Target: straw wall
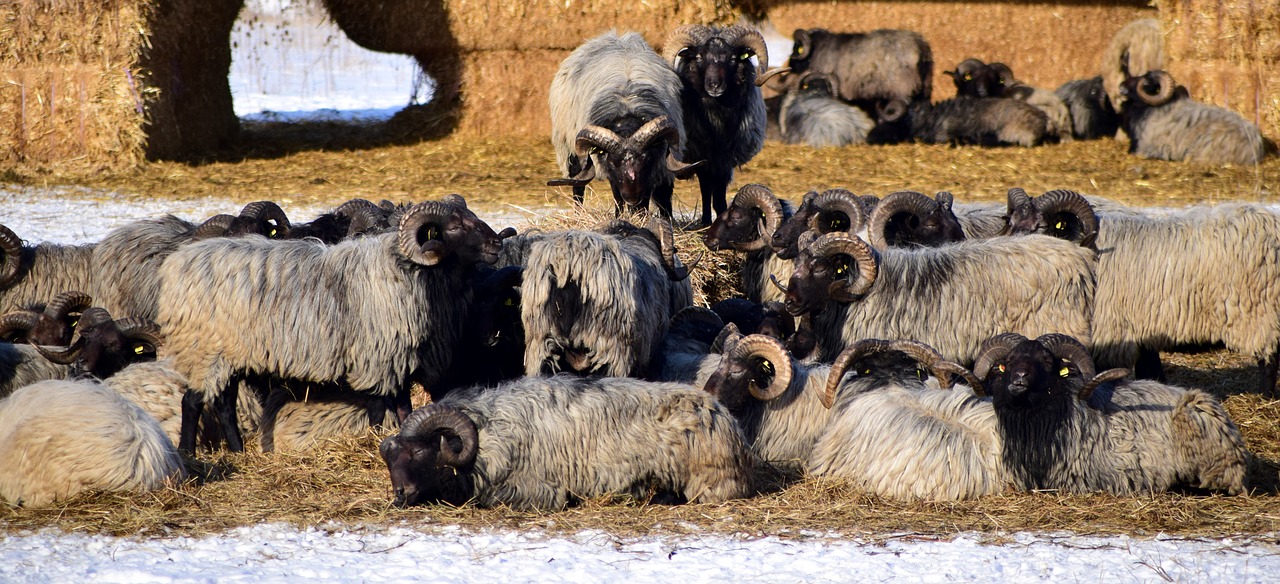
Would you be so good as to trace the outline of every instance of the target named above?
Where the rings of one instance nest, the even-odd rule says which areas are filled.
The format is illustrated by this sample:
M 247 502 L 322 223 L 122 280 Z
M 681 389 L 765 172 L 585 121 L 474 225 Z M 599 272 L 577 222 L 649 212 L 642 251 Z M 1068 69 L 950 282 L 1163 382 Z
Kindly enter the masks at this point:
M 1196 99 L 1230 108 L 1258 124 L 1266 135 L 1273 138 L 1280 136 L 1280 0 L 1157 0 L 1172 74 Z

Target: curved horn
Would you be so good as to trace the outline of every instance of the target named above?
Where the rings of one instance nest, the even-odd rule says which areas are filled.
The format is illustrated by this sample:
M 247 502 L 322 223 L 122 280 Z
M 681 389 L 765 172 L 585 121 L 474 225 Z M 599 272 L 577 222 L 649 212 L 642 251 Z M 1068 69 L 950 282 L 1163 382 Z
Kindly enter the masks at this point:
M 769 58 L 767 44 L 759 31 L 754 28 L 741 25 L 734 25 L 724 31 L 723 36 L 732 44 L 749 49 L 758 57 L 758 69 L 754 83 L 758 87 L 763 85 L 774 76 L 790 70 L 784 67 L 769 70 Z
M 1161 70 L 1147 72 L 1143 80 L 1137 84 L 1137 93 L 1139 98 L 1148 105 L 1157 107 L 1169 102 L 1173 98 L 1176 87 L 1176 83 L 1170 74 Z M 1147 91 L 1148 84 L 1156 84 L 1158 90 L 1153 93 Z
M 734 247 L 739 251 L 757 251 L 763 249 L 768 245 L 767 241 L 780 225 L 783 219 L 783 210 L 781 202 L 766 185 L 753 183 L 743 186 L 734 197 L 732 205 L 743 208 L 752 209 L 760 213 L 762 223 L 758 240 L 742 243 Z
M 474 462 L 478 451 L 478 431 L 474 422 L 460 410 L 448 404 L 432 403 L 411 413 L 402 426 L 401 435 L 413 440 L 423 441 L 429 438 L 432 434 L 439 433 L 441 442 L 438 458 L 439 462 L 451 467 L 457 468 L 469 465 Z M 459 450 L 455 451 L 450 447 L 448 439 L 449 435 L 459 438 L 462 444 Z
M 3 315 L 0 319 L 0 339 L 9 338 L 13 333 L 18 332 L 29 333 L 38 323 L 40 318 L 40 314 L 32 310 L 18 310 Z
M 728 355 L 729 359 L 746 364 L 753 368 L 753 372 L 772 377 L 772 381 L 765 387 L 758 387 L 754 374 L 748 384 L 748 390 L 754 398 L 760 401 L 769 401 L 783 394 L 789 386 L 793 375 L 793 370 L 789 353 L 776 339 L 763 335 L 754 334 L 744 337 L 736 343 Z
M 676 252 L 673 232 L 671 223 L 655 214 L 650 216 L 647 227 L 658 238 L 664 267 L 671 281 L 681 281 L 689 276 L 689 271 L 681 262 Z
M 941 386 L 945 389 L 952 387 L 956 376 L 962 379 L 967 383 L 977 396 L 986 396 L 985 388 L 977 376 L 961 365 L 951 361 L 942 360 L 934 364 L 931 369 L 939 380 Z M 945 384 L 942 383 L 944 374 L 947 375 Z
M 885 340 L 875 339 L 865 339 L 857 342 L 840 353 L 833 363 L 829 372 L 823 394 L 820 399 L 823 406 L 828 409 L 832 408 L 843 377 L 847 370 L 855 361 L 864 356 L 884 351 L 888 349 L 891 343 Z
M 386 227 L 387 211 L 367 200 L 357 198 L 345 202 L 333 211 L 334 215 L 348 218 L 349 222 L 346 237 L 349 238 Z
M 857 237 L 839 233 L 830 233 L 817 238 L 811 245 L 811 253 L 820 257 L 828 257 L 838 254 L 848 254 L 857 265 L 857 279 L 850 284 L 847 277 L 833 282 L 829 291 L 832 299 L 844 303 L 852 302 L 856 297 L 864 295 L 871 289 L 878 274 L 879 256 L 871 246 Z
M 674 67 L 678 67 L 677 60 L 679 53 L 685 49 L 700 45 L 710 33 L 711 29 L 705 25 L 695 24 L 686 24 L 678 27 L 667 36 L 663 43 L 663 59 Z
M 1059 358 L 1069 363 L 1073 363 L 1085 379 L 1091 379 L 1096 373 L 1095 366 L 1087 348 L 1073 337 L 1058 333 L 1051 333 L 1039 337 L 1035 340 L 1042 344 L 1052 353 Z
M 155 322 L 142 318 L 130 317 L 114 321 L 122 336 L 133 339 L 140 340 L 147 342 L 158 348 L 164 344 L 164 338 L 161 332 L 161 328 Z
M 236 217 L 228 214 L 219 214 L 209 218 L 197 227 L 192 236 L 192 240 L 199 240 L 224 236 L 228 230 L 236 220 Z
M 1093 248 L 1098 233 L 1099 225 L 1097 215 L 1091 204 L 1081 194 L 1068 190 L 1053 190 L 1045 193 L 1033 201 L 1049 231 L 1049 235 L 1073 241 L 1084 247 Z M 1076 220 L 1073 225 L 1060 216 L 1067 213 Z
M 725 324 L 711 344 L 710 352 L 715 353 L 722 353 L 728 348 L 732 348 L 743 336 L 736 324 L 731 322 Z
M 274 239 L 284 237 L 291 227 L 291 223 L 282 208 L 277 204 L 271 201 L 258 201 L 246 205 L 240 213 L 240 217 L 262 223 L 268 223 L 275 220 L 275 230 L 267 229 L 261 234 Z
M 903 118 L 909 109 L 907 103 L 899 99 L 877 102 L 875 106 L 878 121 L 889 123 L 895 122 Z
M 1107 370 L 1094 376 L 1083 385 L 1077 394 L 1077 398 L 1082 401 L 1087 401 L 1098 386 L 1104 383 L 1122 380 L 1130 374 L 1129 369 L 1117 368 Z
M 80 336 L 72 345 L 65 347 L 47 347 L 43 345 L 33 345 L 37 352 L 50 362 L 62 365 L 70 365 L 75 362 L 81 351 L 85 345 L 85 338 Z
M 73 312 L 82 312 L 93 304 L 91 296 L 86 293 L 78 291 L 67 291 L 57 295 L 45 308 L 44 314 L 55 321 L 60 321 Z
M 812 204 L 816 211 L 809 220 L 809 227 L 821 233 L 841 232 L 852 235 L 864 227 L 867 223 L 868 217 L 863 206 L 855 194 L 847 190 L 838 188 L 825 191 L 813 199 Z M 847 217 L 848 225 L 841 227 L 836 218 L 831 216 L 835 213 L 842 213 Z
M 399 245 L 401 253 L 409 260 L 428 267 L 436 265 L 453 252 L 442 238 L 444 224 L 454 213 L 453 206 L 440 202 L 428 201 L 417 205 L 402 217 L 399 227 Z
M 991 337 L 984 341 L 974 363 L 973 374 L 978 378 L 985 381 L 991 368 L 996 362 L 1004 357 L 1018 345 L 1028 340 L 1025 336 L 1015 333 L 1004 333 Z
M 612 154 L 620 153 L 624 146 L 624 140 L 611 130 L 600 126 L 588 125 L 577 133 L 575 141 L 575 151 L 580 159 L 585 159 L 597 150 Z
M 889 243 L 885 233 L 888 223 L 904 212 L 914 217 L 914 223 L 918 224 L 926 217 L 938 209 L 939 203 L 935 200 L 921 193 L 913 191 L 898 191 L 888 195 L 878 203 L 869 220 L 868 235 L 871 246 L 880 251 L 889 248 Z
M 674 151 L 679 145 L 679 129 L 673 124 L 668 116 L 664 115 L 654 118 L 643 125 L 626 141 L 627 147 L 636 150 L 642 150 L 646 148 L 656 139 L 664 139 Z
M 23 246 L 20 238 L 10 229 L 6 226 L 0 224 L 0 248 L 3 252 L 3 262 L 0 266 L 0 289 L 5 289 L 14 283 L 18 278 L 20 272 Z

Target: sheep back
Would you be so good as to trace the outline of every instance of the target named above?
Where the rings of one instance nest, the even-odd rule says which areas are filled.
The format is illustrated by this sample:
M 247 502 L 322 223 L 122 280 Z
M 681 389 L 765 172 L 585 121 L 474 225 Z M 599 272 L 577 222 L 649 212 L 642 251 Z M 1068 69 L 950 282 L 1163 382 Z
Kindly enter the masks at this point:
M 183 478 L 184 468 L 176 449 L 155 421 L 139 408 L 102 385 L 92 381 L 45 381 L 20 389 L 0 403 L 0 496 L 13 504 L 40 506 L 73 496 L 85 490 L 141 491 L 159 488 L 168 480 Z
M 1156 107 L 1141 107 L 1136 102 L 1128 105 L 1129 110 L 1142 109 L 1141 113 L 1127 113 L 1121 116 L 1130 139 L 1130 152 L 1141 157 L 1163 160 L 1196 162 L 1211 164 L 1259 165 L 1267 154 L 1268 146 L 1258 127 L 1233 111 L 1195 101 L 1185 96 L 1177 96 L 1169 103 Z
M 158 218 L 137 221 L 112 231 L 93 249 L 93 263 L 103 268 L 99 275 L 99 296 L 95 296 L 95 303 L 115 315 L 155 320 L 159 299 L 159 282 L 157 274 L 162 263 L 180 245 L 189 241 L 195 230 L 194 224 L 171 215 L 165 215 Z
M 803 94 L 794 89 L 784 97 L 779 116 L 781 132 L 785 142 L 795 144 L 803 144 L 814 147 L 836 147 L 857 144 L 865 144 L 875 122 L 861 109 L 832 98 L 819 95 Z
M 42 243 L 35 246 L 22 248 L 18 280 L 9 287 L 0 291 L 0 313 L 5 313 L 32 305 L 47 303 L 61 293 L 72 290 L 82 291 L 96 298 L 98 292 L 97 281 L 101 271 L 93 261 L 94 245 L 64 245 L 49 243 Z M 112 266 L 107 269 L 115 270 L 119 268 Z
M 69 367 L 50 362 L 31 345 L 22 344 L 0 343 L 0 398 L 6 397 L 18 389 L 41 381 L 66 378 Z

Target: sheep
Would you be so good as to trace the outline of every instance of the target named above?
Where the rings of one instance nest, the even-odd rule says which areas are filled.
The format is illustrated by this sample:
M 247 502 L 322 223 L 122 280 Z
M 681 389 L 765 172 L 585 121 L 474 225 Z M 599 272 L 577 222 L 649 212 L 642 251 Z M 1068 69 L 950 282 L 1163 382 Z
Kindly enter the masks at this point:
M 935 247 L 964 240 L 965 236 L 961 224 L 952 209 L 954 199 L 950 192 L 938 192 L 933 199 L 921 193 L 913 191 L 898 191 L 885 196 L 873 209 L 867 221 L 867 241 L 879 251 L 891 247 Z
M 689 178 L 698 166 L 681 163 L 676 157 L 685 147 L 685 124 L 680 99 L 681 79 L 638 33 L 619 34 L 611 31 L 585 42 L 563 61 L 551 84 L 549 97 L 553 144 L 563 178 L 549 181 L 548 186 L 571 186 L 575 202 L 582 203 L 586 185 L 594 179 L 600 167 L 610 183 L 618 212 L 626 205 L 631 210 L 647 208 L 651 198 L 661 214 L 670 216 L 674 178 Z
M 180 450 L 194 452 L 196 417 L 209 404 L 225 429 L 228 449 L 238 451 L 244 448 L 236 423 L 237 381 L 259 376 L 319 383 L 343 383 L 349 390 L 387 399 L 401 417 L 407 414 L 410 379 L 430 388 L 451 362 L 472 295 L 465 272 L 478 263 L 493 263 L 502 245 L 497 234 L 469 210 L 461 196 L 450 195 L 442 201 L 418 204 L 401 219 L 397 232 L 359 238 L 328 246 L 316 241 L 271 241 L 260 238 L 217 240 L 189 244 L 175 251 L 160 268 L 161 292 L 158 322 L 167 340 L 161 356 L 172 356 L 175 369 L 190 381 L 191 389 L 184 398 Z
M 789 339 L 796 331 L 795 318 L 785 309 L 785 304 L 779 301 L 757 302 L 742 298 L 730 298 L 717 303 L 711 307 L 712 311 L 721 318 L 724 323 L 733 323 L 744 335 L 761 334 L 782 341 Z
M 903 30 L 880 29 L 864 33 L 833 33 L 823 29 L 799 29 L 794 32 L 794 44 L 788 63 L 792 73 L 799 75 L 809 71 L 833 75 L 838 81 L 837 96 L 869 113 L 888 107 L 905 108 L 917 102 L 929 103 L 932 89 L 933 59 L 930 45 L 919 33 Z
M 1214 164 L 1258 165 L 1276 147 L 1262 136 L 1258 127 L 1232 111 L 1192 100 L 1181 86 L 1166 71 L 1156 70 L 1139 77 L 1130 77 L 1121 85 L 1120 94 L 1128 98 L 1120 112 L 1122 126 L 1130 139 L 1129 153 L 1146 158 Z
M 915 373 L 917 367 L 883 365 L 879 373 L 863 364 L 859 370 L 882 376 L 888 371 L 897 377 L 878 383 L 875 391 L 845 392 L 829 416 L 824 432 L 815 442 L 806 463 L 807 473 L 816 478 L 840 478 L 874 494 L 897 499 L 960 500 L 1001 493 L 1012 483 L 1001 461 L 1002 446 L 990 398 L 984 398 L 981 383 L 959 365 L 941 360 L 940 354 L 918 360 L 938 371 L 937 375 L 957 375 L 965 379 L 969 389 L 943 390 L 931 387 Z M 839 360 L 828 378 L 837 378 L 843 374 L 844 362 Z
M 722 26 L 683 25 L 670 33 L 664 43 L 663 56 L 679 77 L 682 85 L 680 96 L 683 116 L 685 140 L 682 159 L 705 161 L 695 172 L 698 177 L 702 200 L 701 225 L 711 225 L 713 207 L 717 216 L 725 212 L 727 188 L 733 177 L 733 169 L 751 160 L 763 147 L 767 120 L 764 100 L 759 87 L 774 73 L 768 73 L 768 49 L 759 31 L 744 25 Z M 751 62 L 752 57 L 758 58 L 758 65 Z
M 1119 112 L 1123 110 L 1125 102 L 1130 96 L 1121 95 L 1120 87 L 1128 77 L 1140 77 L 1151 71 L 1165 69 L 1167 64 L 1162 33 L 1158 19 L 1148 18 L 1134 20 L 1123 27 L 1115 34 L 1102 54 L 1099 71 L 1102 78 L 1104 91 L 1113 111 Z
M 0 342 L 0 398 L 7 396 L 20 388 L 42 381 L 63 379 L 67 377 L 67 366 L 51 362 L 40 353 L 36 346 L 22 343 L 8 343 Z
M 517 509 L 556 510 L 583 499 L 610 494 L 627 494 L 642 500 L 652 493 L 655 499 L 713 503 L 752 495 L 753 462 L 737 426 L 727 411 L 709 394 L 682 384 L 646 382 L 627 378 L 582 378 L 562 375 L 548 378 L 525 378 L 490 389 L 476 388 L 448 395 L 442 401 L 416 410 L 402 425 L 399 434 L 388 437 L 380 444 L 380 453 L 389 470 L 394 496 L 393 504 L 399 507 L 429 502 L 459 505 L 470 502 L 480 506 L 508 505 Z
M 1045 113 L 1020 100 L 1009 98 L 974 98 L 961 96 L 933 104 L 922 102 L 914 104 L 902 115 L 881 115 L 881 125 L 900 123 L 899 119 L 905 119 L 911 137 L 918 142 L 929 144 L 963 144 L 989 146 L 1002 146 L 1015 145 L 1027 147 L 1040 145 L 1050 138 L 1049 121 Z
M 864 338 L 910 338 L 929 344 L 950 360 L 964 364 L 972 361 L 982 340 L 998 332 L 1015 330 L 1038 334 L 1051 331 L 1065 331 L 1088 340 L 1094 305 L 1096 256 L 1093 250 L 1052 237 L 1033 235 L 961 242 L 937 248 L 887 249 L 879 253 L 861 239 L 833 232 L 819 237 L 809 232 L 802 237 L 801 248 L 788 289 L 786 306 L 793 315 L 810 314 L 820 362 L 832 358 L 846 345 Z
M 810 71 L 801 76 L 794 87 L 786 93 L 782 100 L 779 115 L 779 124 L 782 140 L 792 144 L 803 144 L 814 147 L 835 147 L 867 143 L 868 136 L 875 124 L 874 120 L 858 107 L 839 101 L 834 90 L 839 81 L 833 81 L 834 75 L 826 75 Z
M 62 245 L 45 242 L 34 246 L 26 246 L 14 232 L 4 225 L 0 225 L 0 294 L 0 311 L 7 312 L 24 308 L 29 305 L 47 302 L 59 293 L 70 290 L 81 290 L 92 296 L 96 295 L 95 276 L 101 271 L 93 261 L 93 245 Z
M 1055 94 L 1065 103 L 1069 111 L 1072 125 L 1072 136 L 1076 139 L 1095 139 L 1115 136 L 1120 126 L 1120 118 L 1103 89 L 1103 80 L 1101 76 L 1069 81 L 1055 90 Z
M 980 98 L 1013 98 L 1027 103 L 1043 112 L 1048 120 L 1047 131 L 1049 136 L 1062 140 L 1070 140 L 1072 136 L 1072 124 L 1071 113 L 1063 99 L 1055 93 L 1028 85 L 1016 79 L 1009 65 L 999 62 L 988 64 L 972 57 L 960 62 L 955 71 L 948 72 L 952 77 L 957 89 L 957 96 Z
M 836 188 L 822 192 L 811 191 L 804 196 L 799 207 L 773 231 L 769 243 L 779 258 L 792 261 L 798 253 L 798 242 L 800 235 L 809 230 L 814 230 L 818 233 L 842 232 L 866 238 L 869 217 L 881 200 L 873 195 L 856 195 L 846 189 Z M 788 263 L 786 272 L 789 276 L 791 267 Z
M 290 383 L 274 383 L 263 406 L 260 420 L 262 451 L 267 452 L 305 451 L 314 448 L 328 439 L 344 436 L 356 436 L 375 426 L 394 429 L 399 426 L 397 418 L 381 398 L 354 393 L 332 384 L 300 384 Z
M 742 267 L 742 293 L 750 300 L 759 302 L 782 301 L 782 296 L 770 283 L 770 278 L 776 276 L 784 280 L 790 276 L 791 262 L 778 256 L 768 243 L 770 237 L 779 226 L 793 216 L 790 203 L 778 199 L 766 186 L 759 184 L 748 184 L 739 189 L 728 209 L 719 215 L 704 235 L 704 243 L 709 250 L 732 249 L 746 254 Z
M 1117 214 L 1137 214 L 1134 209 L 1106 198 L 1093 195 L 1085 196 L 1070 190 L 1056 189 L 1033 199 L 1022 188 L 1014 187 L 1008 190 L 1005 204 L 990 202 L 955 204 L 954 210 L 967 239 L 987 239 L 998 236 L 1013 234 L 1038 233 L 1069 240 L 1091 248 L 1096 246 L 1091 238 L 1096 237 L 1098 226 L 1098 213 Z
M 9 312 L 0 318 L 0 339 L 6 342 L 27 343 L 34 345 L 45 345 L 64 346 L 70 344 L 76 324 L 85 310 L 91 306 L 92 299 L 88 294 L 78 291 L 67 291 L 57 295 L 44 306 L 36 305 L 30 308 Z
M 137 407 L 100 383 L 90 380 L 50 380 L 23 387 L 0 402 L 0 496 L 11 504 L 38 507 L 71 497 L 86 490 L 141 491 L 157 489 L 172 481 L 181 481 L 185 476 L 183 463 L 172 443 L 163 433 L 156 422 Z
M 1149 381 L 1120 382 L 1129 372 L 1120 368 L 1096 374 L 1087 349 L 1068 335 L 1050 334 L 1031 340 L 1017 334 L 1001 334 L 986 341 L 973 371 L 989 389 L 1003 443 L 1002 456 L 1016 485 L 1025 490 L 1052 489 L 1075 493 L 1102 491 L 1119 494 L 1162 492 L 1179 485 L 1243 494 L 1250 455 L 1237 428 L 1216 399 L 1198 390 L 1187 390 Z
M 652 215 L 647 231 L 624 221 L 614 221 L 595 231 L 572 230 L 549 234 L 533 245 L 524 272 L 520 313 L 527 341 L 524 357 L 525 374 L 531 376 L 561 371 L 614 376 L 643 376 L 658 354 L 670 316 L 692 303 L 692 290 L 687 280 L 688 272 L 676 256 L 670 224 Z
M 521 293 L 523 266 L 508 266 L 498 270 L 480 269 L 473 277 L 473 299 L 468 311 L 468 326 L 464 329 L 453 363 L 439 383 L 428 389 L 432 399 L 437 400 L 452 389 L 478 384 L 490 385 L 524 375 L 525 335 L 521 317 Z

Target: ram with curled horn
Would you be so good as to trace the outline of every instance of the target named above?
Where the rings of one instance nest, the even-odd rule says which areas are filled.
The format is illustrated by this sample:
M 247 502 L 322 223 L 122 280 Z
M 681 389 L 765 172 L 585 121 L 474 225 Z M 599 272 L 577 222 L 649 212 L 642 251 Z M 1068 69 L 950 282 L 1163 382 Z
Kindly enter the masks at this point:
M 586 186 L 601 173 L 609 180 L 618 211 L 647 209 L 651 200 L 662 214 L 669 217 L 675 178 L 691 178 L 698 164 L 685 164 L 678 159 L 686 143 L 685 123 L 680 102 L 681 80 L 639 34 L 609 32 L 584 43 L 563 61 L 551 84 L 549 96 L 553 144 L 563 178 L 550 180 L 548 186 L 571 186 L 575 202 L 582 203 Z
M 704 243 L 712 252 L 727 249 L 745 253 L 741 274 L 742 292 L 748 299 L 758 302 L 781 301 L 783 296 L 770 283 L 770 278 L 775 276 L 785 281 L 791 274 L 791 261 L 780 258 L 770 245 L 772 235 L 781 225 L 792 217 L 791 203 L 776 197 L 768 187 L 760 184 L 749 184 L 740 188 L 726 211 L 719 216 L 703 236 Z
M 364 396 L 383 397 L 401 419 L 408 413 L 408 391 L 411 380 L 431 389 L 451 363 L 472 296 L 468 272 L 477 264 L 493 264 L 502 248 L 500 236 L 468 209 L 461 196 L 451 195 L 442 200 L 418 204 L 401 218 L 397 231 L 349 240 L 330 246 L 314 241 L 271 241 L 260 239 L 227 239 L 194 243 L 178 249 L 162 266 L 159 322 L 167 341 L 161 353 L 172 356 L 174 368 L 189 379 L 192 387 L 183 400 L 181 449 L 194 451 L 196 422 L 202 409 L 209 406 L 227 432 L 227 447 L 237 451 L 244 447 L 236 425 L 237 382 L 250 377 L 337 384 Z M 370 420 L 380 423 L 384 411 L 370 411 Z
M 1192 100 L 1185 87 L 1180 86 L 1168 72 L 1155 70 L 1138 77 L 1128 77 L 1120 87 L 1120 93 L 1128 98 L 1120 110 L 1121 125 L 1130 139 L 1129 153 L 1146 158 L 1214 164 L 1260 165 L 1267 156 L 1276 154 L 1276 145 L 1262 136 L 1258 127 L 1234 111 Z
M 753 460 L 733 419 L 713 396 L 683 384 L 647 382 L 628 378 L 583 378 L 557 376 L 548 378 L 529 377 L 492 388 L 474 388 L 454 393 L 411 414 L 399 433 L 383 440 L 379 451 L 389 470 L 395 505 L 400 507 L 424 503 L 473 504 L 484 507 L 505 505 L 524 510 L 558 510 L 586 499 L 615 493 L 643 501 L 716 503 L 752 495 Z M 532 414 L 538 423 L 528 423 Z
M 879 203 L 879 198 L 872 195 L 859 196 L 843 188 L 831 188 L 820 193 L 815 190 L 805 194 L 799 207 L 772 234 L 770 245 L 779 258 L 792 261 L 798 254 L 800 235 L 811 230 L 817 235 L 840 232 L 853 236 L 866 237 L 869 217 Z
M 664 43 L 664 58 L 676 72 L 682 84 L 681 97 L 685 140 L 682 159 L 704 161 L 694 172 L 698 177 L 702 200 L 701 225 L 711 225 L 713 208 L 717 217 L 725 213 L 727 189 L 736 168 L 751 160 L 762 149 L 767 122 L 765 103 L 759 86 L 780 70 L 768 71 L 768 49 L 761 34 L 754 28 L 742 25 L 725 26 L 684 25 L 671 32 Z
M 1096 255 L 1094 251 L 1060 239 L 1038 235 L 965 241 L 937 248 L 888 248 L 879 252 L 859 238 L 837 233 L 819 236 L 809 232 L 802 237 L 801 248 L 788 289 L 786 305 L 794 315 L 809 315 L 817 344 L 817 360 L 829 360 L 850 344 L 864 338 L 912 338 L 933 346 L 952 362 L 971 363 L 982 340 L 996 333 L 1011 330 L 1040 334 L 1052 331 L 1067 331 L 1084 338 L 1089 338 L 1094 304 Z
M 1117 368 L 1097 373 L 1088 350 L 1073 337 L 1051 333 L 1032 340 L 1008 332 L 985 341 L 973 372 L 991 392 L 1002 443 L 1002 458 L 1016 487 L 1025 490 L 1051 490 L 1078 493 L 1101 491 L 1119 495 L 1160 492 L 1179 486 L 1224 491 L 1230 494 L 1244 494 L 1250 457 L 1237 428 L 1218 401 L 1200 390 L 1175 387 L 1151 381 L 1124 381 L 1129 371 Z
M 959 221 L 952 209 L 953 197 L 949 192 L 941 191 L 933 199 L 916 191 L 897 191 L 884 197 L 871 213 L 867 226 L 868 240 L 873 247 L 882 251 L 889 247 L 935 247 L 964 240 L 965 236 Z
M 0 340 L 13 343 L 28 343 L 34 345 L 47 345 L 64 346 L 70 344 L 77 323 L 83 312 L 92 305 L 92 299 L 88 294 L 77 291 L 68 291 L 57 295 L 46 305 L 42 307 L 38 305 L 25 309 L 13 311 L 0 318 Z

